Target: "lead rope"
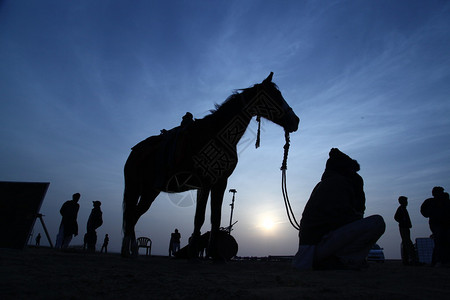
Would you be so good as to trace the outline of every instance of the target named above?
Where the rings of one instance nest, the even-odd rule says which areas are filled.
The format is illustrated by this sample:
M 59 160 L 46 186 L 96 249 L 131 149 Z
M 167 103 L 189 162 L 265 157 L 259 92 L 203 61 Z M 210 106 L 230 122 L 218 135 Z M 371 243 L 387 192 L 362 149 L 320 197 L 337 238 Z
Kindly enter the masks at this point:
M 261 121 L 261 117 L 258 115 L 256 119 L 256 120 L 258 123 L 257 136 L 255 146 L 256 149 L 259 148 L 260 144 L 260 131 Z
M 286 179 L 287 161 L 290 144 L 290 141 L 289 132 L 285 131 L 285 139 L 284 152 L 282 165 L 280 169 L 281 169 L 282 173 L 282 192 L 286 210 L 287 215 L 289 220 L 291 224 L 296 230 L 300 230 L 300 226 L 296 219 L 292 209 L 288 195 Z

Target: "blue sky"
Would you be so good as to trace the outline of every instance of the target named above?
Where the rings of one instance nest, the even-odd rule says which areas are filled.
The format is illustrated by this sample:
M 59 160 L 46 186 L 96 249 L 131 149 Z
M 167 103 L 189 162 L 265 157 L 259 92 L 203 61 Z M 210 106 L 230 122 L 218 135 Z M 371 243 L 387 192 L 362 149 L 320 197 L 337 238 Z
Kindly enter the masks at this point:
M 400 237 L 393 216 L 398 205 L 397 198 L 402 194 L 409 198 L 409 210 L 413 224 L 412 238 L 430 236 L 427 220 L 420 215 L 419 208 L 436 184 L 450 189 L 450 3 L 445 1 L 71 1 L 0 1 L 0 180 L 51 182 L 41 210 L 53 241 L 60 222 L 59 207 L 76 192 L 81 193 L 79 218 L 80 236 L 73 239 L 73 244 L 81 244 L 93 200 L 101 200 L 105 224 L 98 230 L 99 240 L 108 232 L 112 251 L 120 251 L 123 183 L 123 166 L 132 146 L 149 136 L 178 125 L 186 110 L 201 118 L 236 89 L 248 87 L 263 80 L 271 71 L 284 97 L 300 118 L 300 129 L 291 136 L 287 179 L 289 195 L 298 220 L 313 188 L 320 179 L 330 148 L 336 147 L 360 162 L 367 200 L 366 215 L 381 214 L 387 223 L 387 230 L 379 242 L 388 258 L 399 258 Z M 257 123 L 252 121 L 239 147 L 239 163 L 227 186 L 237 190 L 233 220 L 238 220 L 233 233 L 239 244 L 239 255 L 294 255 L 298 244 L 297 232 L 290 226 L 285 213 L 281 190 L 281 165 L 284 141 L 282 128 L 263 119 L 260 149 L 253 148 Z M 166 255 L 170 234 L 176 227 L 181 231 L 184 246 L 193 229 L 195 192 L 178 195 L 161 194 L 137 224 L 137 235 L 150 236 L 153 241 L 153 253 Z M 228 226 L 232 193 L 225 193 L 222 226 Z M 33 233 L 43 232 L 38 223 Z M 264 223 L 272 223 L 272 228 L 265 228 Z M 206 221 L 203 231 L 209 229 Z

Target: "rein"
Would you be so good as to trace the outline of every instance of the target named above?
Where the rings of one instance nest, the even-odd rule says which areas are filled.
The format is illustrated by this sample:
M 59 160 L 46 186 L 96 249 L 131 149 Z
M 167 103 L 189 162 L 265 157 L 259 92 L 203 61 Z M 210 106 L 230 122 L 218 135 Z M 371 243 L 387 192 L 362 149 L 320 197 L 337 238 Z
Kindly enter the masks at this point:
M 256 119 L 256 120 L 258 123 L 257 136 L 255 144 L 255 147 L 256 149 L 259 148 L 260 144 L 260 133 L 261 121 L 261 117 L 258 115 Z
M 285 131 L 285 139 L 284 152 L 282 165 L 280 169 L 281 169 L 282 173 L 282 192 L 285 206 L 287 215 L 289 220 L 291 224 L 296 230 L 300 230 L 300 226 L 296 219 L 292 209 L 288 195 L 286 179 L 287 161 L 290 144 L 290 141 L 289 132 Z

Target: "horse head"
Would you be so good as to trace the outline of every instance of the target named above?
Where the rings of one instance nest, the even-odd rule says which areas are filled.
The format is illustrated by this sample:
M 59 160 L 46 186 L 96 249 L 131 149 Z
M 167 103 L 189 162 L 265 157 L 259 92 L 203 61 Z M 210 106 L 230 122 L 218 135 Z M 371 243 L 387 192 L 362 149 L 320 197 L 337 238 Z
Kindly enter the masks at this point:
M 256 89 L 256 94 L 249 105 L 251 105 L 251 110 L 252 114 L 261 117 L 263 117 L 283 127 L 286 132 L 294 132 L 298 129 L 299 119 L 292 109 L 288 104 L 283 97 L 276 84 L 272 82 L 273 72 L 271 72 L 267 78 L 263 80 L 263 82 L 254 86 Z

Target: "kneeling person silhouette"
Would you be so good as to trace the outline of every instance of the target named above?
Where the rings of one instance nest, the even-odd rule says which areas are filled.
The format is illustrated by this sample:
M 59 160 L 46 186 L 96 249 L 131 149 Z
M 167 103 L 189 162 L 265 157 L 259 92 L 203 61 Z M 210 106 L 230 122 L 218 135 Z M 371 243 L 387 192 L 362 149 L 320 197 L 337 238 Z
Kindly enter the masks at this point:
M 365 196 L 362 177 L 357 173 L 360 169 L 359 163 L 336 148 L 332 148 L 329 153 L 329 158 L 320 182 L 316 185 L 304 209 L 300 223 L 299 240 L 299 249 L 293 260 L 292 266 L 298 270 L 321 269 L 363 269 L 367 264 L 366 258 L 371 247 L 381 236 L 385 230 L 385 224 L 382 216 L 376 215 L 364 218 L 365 204 Z

